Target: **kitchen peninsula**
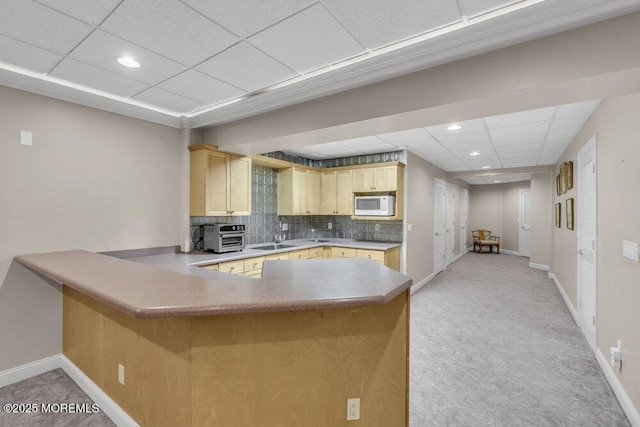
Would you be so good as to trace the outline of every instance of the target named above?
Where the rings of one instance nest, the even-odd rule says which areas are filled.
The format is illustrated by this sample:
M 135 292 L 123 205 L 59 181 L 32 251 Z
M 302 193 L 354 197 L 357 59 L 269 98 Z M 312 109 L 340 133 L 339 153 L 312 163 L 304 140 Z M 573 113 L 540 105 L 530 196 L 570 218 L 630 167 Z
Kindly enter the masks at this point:
M 206 264 L 205 255 L 175 254 L 137 258 L 134 262 L 84 251 L 71 251 L 17 256 L 15 260 L 63 285 L 63 353 L 140 425 L 207 425 L 232 426 L 346 425 L 346 399 L 361 398 L 360 419 L 348 425 L 406 426 L 408 422 L 408 327 L 410 278 L 368 259 L 264 260 L 261 278 L 250 278 L 197 267 Z M 119 383 L 118 366 L 125 368 L 124 384 Z

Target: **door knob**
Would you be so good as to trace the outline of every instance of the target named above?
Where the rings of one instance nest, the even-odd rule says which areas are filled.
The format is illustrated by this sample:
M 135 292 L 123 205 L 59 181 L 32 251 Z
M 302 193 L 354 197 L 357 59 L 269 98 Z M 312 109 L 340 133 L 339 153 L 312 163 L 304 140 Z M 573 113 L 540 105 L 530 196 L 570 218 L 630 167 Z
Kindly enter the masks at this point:
M 577 251 L 577 254 L 583 255 L 583 253 L 582 249 L 581 249 Z

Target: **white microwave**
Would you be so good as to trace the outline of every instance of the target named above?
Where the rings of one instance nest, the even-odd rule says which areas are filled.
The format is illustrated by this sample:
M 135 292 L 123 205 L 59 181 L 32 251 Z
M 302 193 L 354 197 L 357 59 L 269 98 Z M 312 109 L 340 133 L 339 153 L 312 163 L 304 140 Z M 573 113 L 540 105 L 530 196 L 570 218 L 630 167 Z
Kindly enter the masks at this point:
M 383 195 L 377 196 L 355 196 L 355 216 L 394 216 L 395 212 L 395 196 Z

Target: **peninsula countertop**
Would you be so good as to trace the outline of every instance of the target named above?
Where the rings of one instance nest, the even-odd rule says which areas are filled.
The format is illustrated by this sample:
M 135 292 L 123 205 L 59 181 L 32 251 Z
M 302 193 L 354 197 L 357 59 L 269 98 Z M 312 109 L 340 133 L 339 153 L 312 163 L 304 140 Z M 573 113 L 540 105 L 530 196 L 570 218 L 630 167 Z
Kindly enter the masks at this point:
M 264 251 L 248 249 L 247 252 L 219 257 L 215 254 L 176 254 L 145 257 L 127 260 L 80 250 L 15 256 L 16 261 L 60 283 L 64 284 L 122 312 L 136 317 L 200 316 L 237 313 L 287 311 L 380 304 L 388 302 L 411 286 L 412 280 L 405 275 L 366 259 L 320 259 L 273 261 L 264 261 L 262 278 L 249 278 L 203 269 L 196 266 L 228 260 L 269 254 Z M 329 242 L 300 242 L 294 250 L 326 245 L 350 247 L 347 242 L 338 243 L 332 238 Z M 384 249 L 399 246 L 395 244 L 363 242 L 352 242 L 351 247 Z

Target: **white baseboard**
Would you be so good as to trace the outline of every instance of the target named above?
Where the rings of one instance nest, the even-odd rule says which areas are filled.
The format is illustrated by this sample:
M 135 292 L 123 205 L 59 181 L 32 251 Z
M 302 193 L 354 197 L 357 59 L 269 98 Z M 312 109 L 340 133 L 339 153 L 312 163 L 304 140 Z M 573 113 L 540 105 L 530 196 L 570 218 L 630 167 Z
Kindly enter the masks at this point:
M 502 250 L 501 248 L 500 253 L 512 255 L 519 256 L 521 255 L 519 251 L 515 251 L 503 249 Z
M 541 264 L 535 263 L 530 262 L 529 265 L 530 268 L 539 269 L 539 270 L 548 271 L 550 270 L 550 266 Z
M 612 388 L 621 406 L 630 422 L 633 427 L 640 427 L 640 414 L 636 408 L 613 370 L 607 357 L 601 352 L 599 348 L 596 348 L 596 358 L 605 376 Z
M 430 275 L 424 278 L 418 282 L 413 284 L 410 288 L 410 294 L 412 295 L 425 285 L 437 275 L 435 273 L 431 273 Z
M 61 361 L 60 359 L 61 355 L 55 355 L 36 361 L 22 365 L 0 372 L 0 387 L 4 387 L 53 370 L 61 367 Z
M 101 411 L 111 419 L 117 426 L 134 427 L 140 426 L 115 402 L 105 393 L 71 361 L 63 355 L 60 355 L 61 367 L 78 386 L 100 407 Z
M 0 372 L 0 388 L 47 372 L 55 369 L 62 368 L 67 375 L 99 406 L 101 411 L 114 422 L 117 426 L 132 427 L 139 427 L 139 425 L 121 408 L 72 362 L 62 354 L 58 354 L 38 361 L 18 366 L 14 368 Z
M 554 282 L 565 303 L 575 322 L 578 327 L 580 327 L 580 323 L 577 311 L 576 310 L 554 273 L 549 272 L 548 277 L 552 279 Z

